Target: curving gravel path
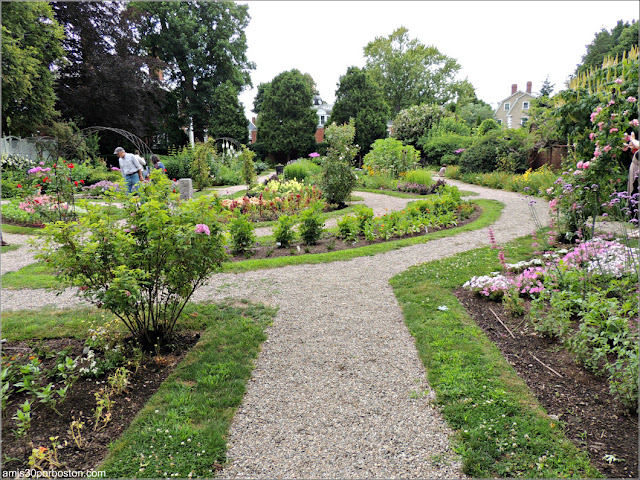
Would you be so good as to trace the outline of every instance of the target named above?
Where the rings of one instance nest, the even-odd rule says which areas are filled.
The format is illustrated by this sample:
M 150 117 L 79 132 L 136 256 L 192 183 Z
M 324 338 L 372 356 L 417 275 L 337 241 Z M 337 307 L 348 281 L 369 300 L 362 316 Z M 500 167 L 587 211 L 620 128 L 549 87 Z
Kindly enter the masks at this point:
M 216 275 L 194 295 L 194 301 L 217 301 L 228 297 L 243 298 L 278 306 L 279 310 L 258 359 L 243 402 L 235 415 L 229 435 L 229 464 L 219 475 L 226 478 L 463 478 L 458 461 L 449 442 L 450 430 L 430 401 L 432 396 L 412 338 L 405 326 L 402 313 L 388 282 L 390 278 L 412 266 L 489 244 L 486 228 L 373 256 L 326 264 L 290 266 L 271 270 Z M 496 199 L 506 204 L 502 216 L 492 227 L 499 243 L 534 232 L 535 227 L 528 200 L 522 195 L 448 181 L 484 198 Z M 37 296 L 39 305 L 71 306 L 79 300 L 68 290 L 61 298 L 44 291 Z M 2 307 L 8 309 L 29 307 L 20 299 L 34 298 L 24 292 L 3 291 Z M 539 200 L 534 206 L 542 223 L 547 221 L 547 203 Z M 367 202 L 388 202 L 390 197 L 359 193 Z

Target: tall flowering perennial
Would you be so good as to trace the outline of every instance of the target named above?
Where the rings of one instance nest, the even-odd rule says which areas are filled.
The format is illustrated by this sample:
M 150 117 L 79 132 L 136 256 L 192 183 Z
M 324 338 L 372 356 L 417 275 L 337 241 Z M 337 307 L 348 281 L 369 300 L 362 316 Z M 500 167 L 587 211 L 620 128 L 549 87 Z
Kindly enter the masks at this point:
M 590 116 L 591 131 L 588 136 L 592 148 L 586 152 L 573 151 L 563 165 L 564 170 L 548 193 L 555 196 L 550 205 L 553 211 L 557 214 L 560 227 L 566 238 L 573 241 L 577 238 L 590 238 L 593 234 L 593 222 L 590 226 L 587 222 L 591 216 L 592 221 L 604 212 L 611 197 L 621 198 L 618 193 L 626 188 L 626 159 L 630 159 L 627 143 L 627 133 L 637 128 L 638 122 L 637 116 L 636 97 L 627 96 L 627 91 L 623 89 L 626 84 L 620 79 L 612 82 L 611 97 L 603 98 L 601 105 L 597 106 Z M 589 158 L 580 157 L 588 152 Z M 625 198 L 627 204 L 631 199 Z

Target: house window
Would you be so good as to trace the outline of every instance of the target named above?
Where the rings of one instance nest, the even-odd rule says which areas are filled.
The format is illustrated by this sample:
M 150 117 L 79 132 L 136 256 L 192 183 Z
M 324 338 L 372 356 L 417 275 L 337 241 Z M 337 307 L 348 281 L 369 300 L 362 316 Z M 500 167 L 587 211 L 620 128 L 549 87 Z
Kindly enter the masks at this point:
M 529 108 L 529 102 L 523 102 L 523 110 L 528 110 Z
M 507 111 L 510 109 L 510 103 L 508 102 L 504 104 L 504 110 Z
M 523 128 L 526 124 L 528 120 L 528 117 L 522 117 L 520 123 Z
M 322 115 L 320 117 L 320 124 L 323 125 L 325 124 L 325 117 L 326 116 Z
M 502 125 L 502 119 L 496 119 L 497 123 L 500 125 Z

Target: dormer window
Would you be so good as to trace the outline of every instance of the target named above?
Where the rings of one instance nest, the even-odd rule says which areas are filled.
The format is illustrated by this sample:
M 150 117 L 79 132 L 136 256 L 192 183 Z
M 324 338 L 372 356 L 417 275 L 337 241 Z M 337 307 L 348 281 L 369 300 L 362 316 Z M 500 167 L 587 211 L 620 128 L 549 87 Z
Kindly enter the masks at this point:
M 504 105 L 504 110 L 507 111 L 510 109 L 510 103 L 508 102 L 507 101 Z

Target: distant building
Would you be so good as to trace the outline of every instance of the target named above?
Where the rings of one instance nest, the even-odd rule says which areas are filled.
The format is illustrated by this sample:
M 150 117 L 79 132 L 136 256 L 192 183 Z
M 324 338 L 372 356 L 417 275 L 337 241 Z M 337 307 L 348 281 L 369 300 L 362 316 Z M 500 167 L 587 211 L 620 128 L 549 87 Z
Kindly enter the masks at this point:
M 494 112 L 494 117 L 496 121 L 507 128 L 512 128 L 516 129 L 525 125 L 529 118 L 529 113 L 532 101 L 535 97 L 531 94 L 532 82 L 527 82 L 526 92 L 519 91 L 516 84 L 512 84 L 511 94 L 507 97 L 498 103 L 498 107 Z

